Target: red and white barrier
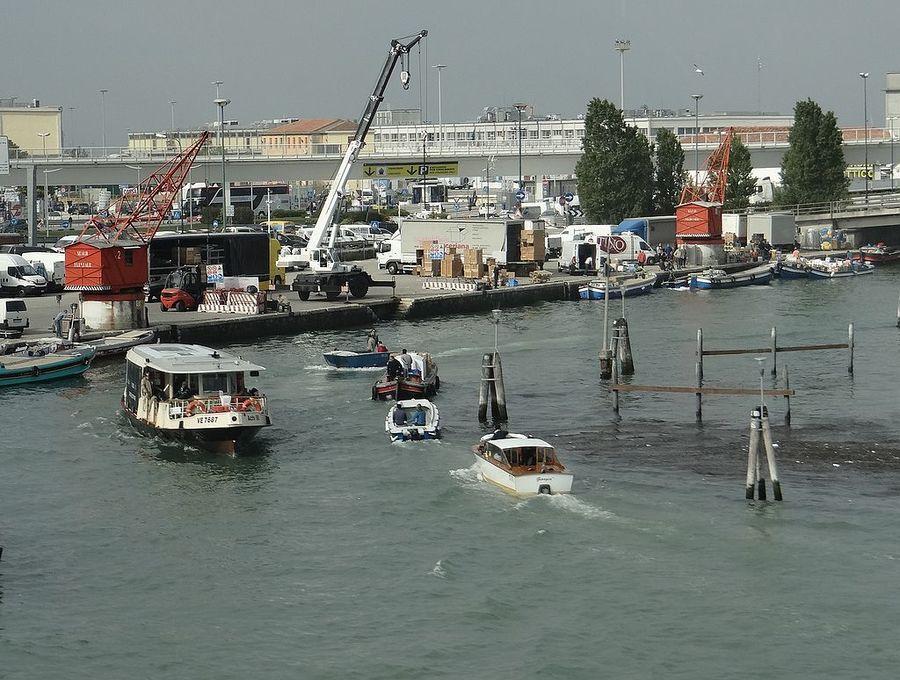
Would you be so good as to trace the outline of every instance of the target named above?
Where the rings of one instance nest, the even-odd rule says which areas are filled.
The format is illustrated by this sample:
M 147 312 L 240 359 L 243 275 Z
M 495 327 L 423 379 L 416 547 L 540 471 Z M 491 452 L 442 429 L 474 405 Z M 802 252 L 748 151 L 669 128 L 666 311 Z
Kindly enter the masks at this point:
M 216 289 L 204 292 L 203 299 L 198 308 L 200 312 L 239 314 L 254 315 L 264 312 L 266 296 L 264 292 L 251 293 L 241 290 Z

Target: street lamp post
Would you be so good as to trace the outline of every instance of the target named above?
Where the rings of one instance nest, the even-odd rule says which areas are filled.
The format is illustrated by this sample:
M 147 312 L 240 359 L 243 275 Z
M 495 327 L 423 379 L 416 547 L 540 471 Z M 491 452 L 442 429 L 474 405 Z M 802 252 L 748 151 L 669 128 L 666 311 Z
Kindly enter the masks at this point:
M 171 131 L 174 135 L 175 129 L 175 109 L 177 102 L 176 100 L 170 100 L 169 102 L 171 109 Z
M 223 99 L 217 98 L 214 102 L 217 106 L 219 110 L 219 125 L 221 138 L 222 142 L 221 147 L 222 161 L 222 180 L 223 202 L 223 227 L 227 225 L 229 202 L 229 195 L 226 170 L 226 160 L 224 138 L 224 109 L 230 103 L 230 99 Z
M 105 96 L 109 89 L 99 89 L 100 96 L 101 110 L 101 145 L 104 150 L 104 156 L 107 141 L 106 138 L 106 125 L 105 102 Z
M 695 162 L 695 170 L 694 181 L 696 186 L 699 186 L 699 116 L 699 103 L 703 96 L 702 94 L 694 94 L 691 95 L 695 102 L 695 128 L 694 132 Z
M 895 116 L 888 117 L 890 129 L 890 154 L 891 172 L 890 174 L 891 188 L 892 193 L 895 187 L 894 174 L 894 166 L 895 162 L 894 157 L 894 121 L 897 117 Z
M 220 86 L 223 85 L 223 81 L 219 80 L 214 80 L 211 84 L 215 86 L 216 93 L 215 94 L 215 100 L 220 100 Z M 221 147 L 223 137 L 222 129 L 220 127 L 218 139 Z
M 624 114 L 625 106 L 624 61 L 624 56 L 626 51 L 630 50 L 631 40 L 621 39 L 615 39 L 614 49 L 620 53 L 620 108 Z
M 863 82 L 864 123 L 864 165 L 865 187 L 865 202 L 868 203 L 869 193 L 869 174 L 868 151 L 868 128 L 867 105 L 867 80 L 869 76 L 869 72 L 860 72 L 859 75 Z
M 527 105 L 523 103 L 518 103 L 514 105 L 518 113 L 518 176 L 518 190 L 524 192 L 522 161 L 522 113 Z M 522 203 L 522 199 L 518 199 L 519 205 Z
M 443 64 L 437 64 L 432 66 L 437 70 L 438 76 L 438 95 L 439 117 L 439 133 L 440 137 L 439 144 L 439 152 L 442 153 L 443 131 L 442 106 L 442 83 L 441 76 L 442 72 L 447 66 Z
M 49 236 L 48 207 L 48 200 L 49 196 L 47 174 L 46 169 L 44 169 L 43 202 L 43 218 L 46 232 Z M 51 134 L 48 132 L 39 132 L 37 136 L 41 137 L 43 150 L 42 154 L 44 163 L 46 163 L 47 158 L 46 145 L 46 138 Z
M 486 160 L 485 177 L 485 194 L 484 192 L 485 214 L 486 218 L 491 216 L 491 212 L 489 207 L 490 173 L 491 162 L 494 160 L 494 156 L 488 156 Z

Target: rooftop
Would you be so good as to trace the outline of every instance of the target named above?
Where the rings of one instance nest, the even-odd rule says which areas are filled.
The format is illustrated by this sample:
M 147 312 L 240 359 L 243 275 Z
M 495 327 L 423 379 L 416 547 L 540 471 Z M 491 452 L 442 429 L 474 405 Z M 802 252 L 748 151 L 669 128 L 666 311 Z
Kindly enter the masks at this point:
M 128 353 L 127 360 L 139 365 L 145 365 L 165 373 L 171 374 L 176 373 L 189 374 L 224 372 L 240 372 L 265 370 L 265 368 L 228 353 L 203 346 L 171 343 L 133 347 Z
M 289 123 L 271 128 L 265 134 L 305 134 L 324 133 L 334 131 L 355 131 L 358 125 L 355 121 L 344 119 L 321 118 L 315 119 L 302 119 Z

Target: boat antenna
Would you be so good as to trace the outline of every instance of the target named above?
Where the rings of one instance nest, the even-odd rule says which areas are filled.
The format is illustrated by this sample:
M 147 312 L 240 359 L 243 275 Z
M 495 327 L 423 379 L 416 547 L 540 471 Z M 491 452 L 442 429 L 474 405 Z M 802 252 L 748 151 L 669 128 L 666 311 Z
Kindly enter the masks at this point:
M 498 351 L 499 329 L 501 318 L 501 310 L 498 308 L 492 310 L 492 322 L 495 327 L 494 350 L 495 355 Z

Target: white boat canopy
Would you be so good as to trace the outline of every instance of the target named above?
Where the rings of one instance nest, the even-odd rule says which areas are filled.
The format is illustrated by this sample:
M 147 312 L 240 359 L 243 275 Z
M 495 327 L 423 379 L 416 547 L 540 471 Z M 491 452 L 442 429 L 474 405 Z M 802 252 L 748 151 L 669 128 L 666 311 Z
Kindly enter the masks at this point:
M 145 366 L 167 374 L 197 374 L 231 372 L 264 371 L 264 367 L 252 363 L 232 354 L 198 345 L 180 344 L 140 345 L 129 350 L 126 360 L 140 366 Z

